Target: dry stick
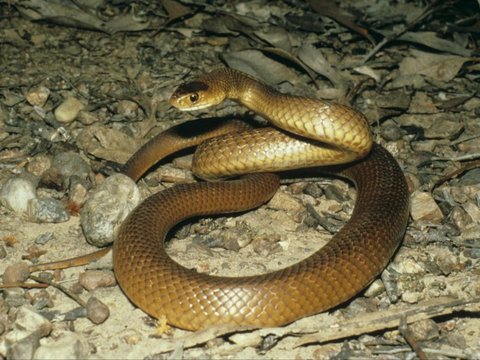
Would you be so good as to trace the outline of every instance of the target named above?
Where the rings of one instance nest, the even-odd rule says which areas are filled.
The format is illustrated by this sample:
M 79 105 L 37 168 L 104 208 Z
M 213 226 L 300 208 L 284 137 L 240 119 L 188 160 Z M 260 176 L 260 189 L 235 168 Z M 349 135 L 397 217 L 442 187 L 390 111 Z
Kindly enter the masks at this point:
M 349 320 L 338 323 L 332 326 L 320 327 L 317 333 L 302 336 L 296 343 L 296 347 L 306 344 L 313 343 L 323 343 L 331 341 L 378 331 L 397 328 L 399 326 L 402 316 L 406 318 L 406 323 L 412 323 L 417 321 L 436 317 L 451 314 L 460 308 L 465 311 L 469 311 L 476 312 L 480 311 L 480 297 L 467 300 L 455 300 L 442 298 L 433 300 L 405 308 L 378 312 L 365 314 Z M 472 310 L 467 308 L 466 305 L 474 304 L 478 307 Z
M 474 168 L 480 167 L 480 160 L 476 160 L 474 161 L 462 164 L 462 167 L 451 172 L 445 175 L 438 180 L 434 183 L 433 188 L 434 189 L 453 178 L 465 172 Z
M 75 294 L 62 285 L 59 284 L 43 278 L 32 275 L 30 275 L 29 278 L 40 283 L 48 284 L 49 285 L 54 287 L 58 289 L 64 293 L 79 304 L 81 306 L 86 309 L 86 302 L 82 300 L 79 296 Z
M 21 282 L 12 282 L 14 283 L 4 284 L 0 284 L 0 289 L 17 288 L 26 288 L 31 289 L 42 288 L 46 288 L 49 286 L 46 284 L 29 283 Z
M 33 265 L 29 266 L 29 271 L 32 272 L 51 270 L 58 270 L 73 267 L 86 265 L 94 261 L 98 260 L 107 254 L 111 249 L 111 247 L 107 247 L 96 251 L 95 252 L 73 258 L 67 259 L 46 263 Z
M 437 0 L 429 6 L 427 8 L 423 13 L 409 24 L 399 31 L 391 34 L 384 37 L 382 41 L 377 44 L 362 60 L 361 64 L 363 65 L 374 55 L 379 51 L 388 43 L 394 40 L 402 35 L 422 21 L 428 16 L 439 10 L 440 10 L 448 6 L 449 3 L 438 6 L 443 0 Z

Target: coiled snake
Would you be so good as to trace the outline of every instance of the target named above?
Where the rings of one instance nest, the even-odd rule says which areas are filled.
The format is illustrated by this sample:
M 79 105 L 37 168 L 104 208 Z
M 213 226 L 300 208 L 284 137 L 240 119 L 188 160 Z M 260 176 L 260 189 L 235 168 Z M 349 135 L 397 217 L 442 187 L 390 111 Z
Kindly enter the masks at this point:
M 246 130 L 245 126 L 234 122 L 223 126 L 217 123 L 203 124 L 204 128 L 197 128 L 197 135 L 187 139 L 182 133 L 187 124 L 170 129 L 149 141 L 127 162 L 125 173 L 136 180 L 155 162 L 178 149 L 199 144 L 193 166 L 194 173 L 201 178 L 210 179 L 249 173 L 238 180 L 177 185 L 153 195 L 140 204 L 121 225 L 114 246 L 114 269 L 120 286 L 134 304 L 155 318 L 166 317 L 169 324 L 186 329 L 195 330 L 217 324 L 235 324 L 265 327 L 283 325 L 302 317 L 321 312 L 348 300 L 364 288 L 379 275 L 400 243 L 407 224 L 409 208 L 408 191 L 404 176 L 396 161 L 383 147 L 374 143 L 366 120 L 363 115 L 348 107 L 319 100 L 282 94 L 252 77 L 235 70 L 219 69 L 180 86 L 171 97 L 170 103 L 181 110 L 196 110 L 217 104 L 226 99 L 237 101 L 267 119 L 274 127 Z M 228 278 L 212 276 L 187 269 L 173 261 L 164 251 L 163 242 L 170 228 L 184 219 L 194 216 L 247 210 L 268 201 L 278 188 L 278 176 L 269 172 L 309 166 L 344 164 L 327 167 L 326 172 L 351 180 L 357 188 L 357 200 L 351 219 L 325 246 L 301 262 L 281 270 L 257 276 Z

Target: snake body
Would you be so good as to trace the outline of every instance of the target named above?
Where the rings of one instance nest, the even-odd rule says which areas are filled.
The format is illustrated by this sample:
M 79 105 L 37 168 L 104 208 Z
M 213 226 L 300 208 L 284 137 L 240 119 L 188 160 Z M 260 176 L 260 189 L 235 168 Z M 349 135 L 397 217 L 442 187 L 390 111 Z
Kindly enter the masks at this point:
M 193 170 L 200 177 L 208 179 L 251 173 L 237 180 L 177 185 L 153 195 L 138 206 L 126 219 L 119 230 L 114 246 L 114 268 L 119 284 L 131 301 L 147 313 L 157 318 L 165 317 L 170 324 L 184 329 L 195 330 L 217 324 L 234 324 L 264 327 L 283 325 L 302 317 L 326 310 L 346 301 L 363 289 L 379 275 L 401 242 L 408 221 L 409 199 L 405 178 L 395 159 L 380 145 L 373 143 L 368 124 L 362 115 L 349 107 L 313 99 L 282 94 L 251 77 L 235 70 L 223 69 L 212 72 L 179 87 L 171 97 L 171 104 L 182 110 L 196 110 L 217 104 L 228 98 L 239 102 L 269 120 L 276 127 L 248 130 L 237 124 L 222 126 L 215 123 L 207 124 L 191 138 L 182 135 L 186 125 L 170 129 L 149 141 L 127 162 L 125 173 L 137 180 L 155 161 L 181 148 L 200 144 L 195 155 Z M 329 165 L 325 172 L 352 180 L 357 189 L 357 200 L 351 219 L 325 246 L 304 260 L 289 267 L 259 276 L 237 277 L 217 277 L 186 269 L 172 260 L 165 252 L 163 243 L 168 232 L 178 222 L 193 216 L 244 211 L 268 201 L 278 188 L 278 176 L 268 172 L 302 167 L 312 167 L 323 163 Z

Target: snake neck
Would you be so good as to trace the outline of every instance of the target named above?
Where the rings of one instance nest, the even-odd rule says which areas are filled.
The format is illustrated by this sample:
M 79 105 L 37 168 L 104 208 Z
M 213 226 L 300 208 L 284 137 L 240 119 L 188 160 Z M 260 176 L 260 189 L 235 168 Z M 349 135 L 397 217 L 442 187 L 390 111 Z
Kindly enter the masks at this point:
M 274 120 L 268 110 L 267 105 L 271 106 L 272 99 L 278 99 L 285 96 L 290 96 L 281 93 L 264 83 L 256 79 L 249 75 L 234 69 L 225 68 L 214 71 L 208 74 L 207 82 L 215 87 L 217 91 L 223 93 L 226 99 L 229 99 L 239 103 L 256 113 L 269 120 Z

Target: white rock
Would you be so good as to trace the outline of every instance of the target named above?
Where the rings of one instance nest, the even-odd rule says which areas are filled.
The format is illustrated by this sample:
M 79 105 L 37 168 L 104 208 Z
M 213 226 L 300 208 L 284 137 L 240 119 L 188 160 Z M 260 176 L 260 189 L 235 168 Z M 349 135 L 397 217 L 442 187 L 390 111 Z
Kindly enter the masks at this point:
M 96 246 L 103 246 L 107 245 L 113 241 L 114 232 L 116 228 L 126 217 L 140 202 L 140 193 L 137 186 L 134 181 L 127 176 L 122 174 L 115 174 L 108 178 L 93 191 L 81 210 L 80 219 L 83 231 L 88 242 Z
M 47 359 L 83 359 L 87 358 L 89 351 L 89 347 L 86 340 L 78 334 L 72 333 L 64 335 L 59 341 L 54 341 L 51 339 L 44 339 L 41 346 L 36 351 L 33 357 L 34 360 Z
M 26 93 L 26 98 L 29 104 L 33 106 L 37 106 L 42 107 L 44 106 L 50 94 L 50 90 L 47 87 L 43 86 L 38 86 L 29 90 L 27 94 Z
M 33 182 L 25 178 L 19 177 L 12 177 L 5 183 L 1 190 L 0 195 L 0 200 L 4 205 L 17 213 L 21 214 L 25 214 L 27 212 L 28 202 L 32 199 L 36 198 L 36 190 L 35 186 Z
M 85 108 L 85 105 L 77 99 L 73 97 L 68 98 L 57 107 L 54 112 L 56 120 L 63 123 L 68 123 L 73 121 L 78 116 L 79 112 Z
M 427 192 L 415 191 L 411 196 L 411 213 L 412 217 L 415 221 L 420 220 L 436 222 L 439 222 L 443 220 L 443 215 L 439 207 L 433 198 L 431 194 Z

